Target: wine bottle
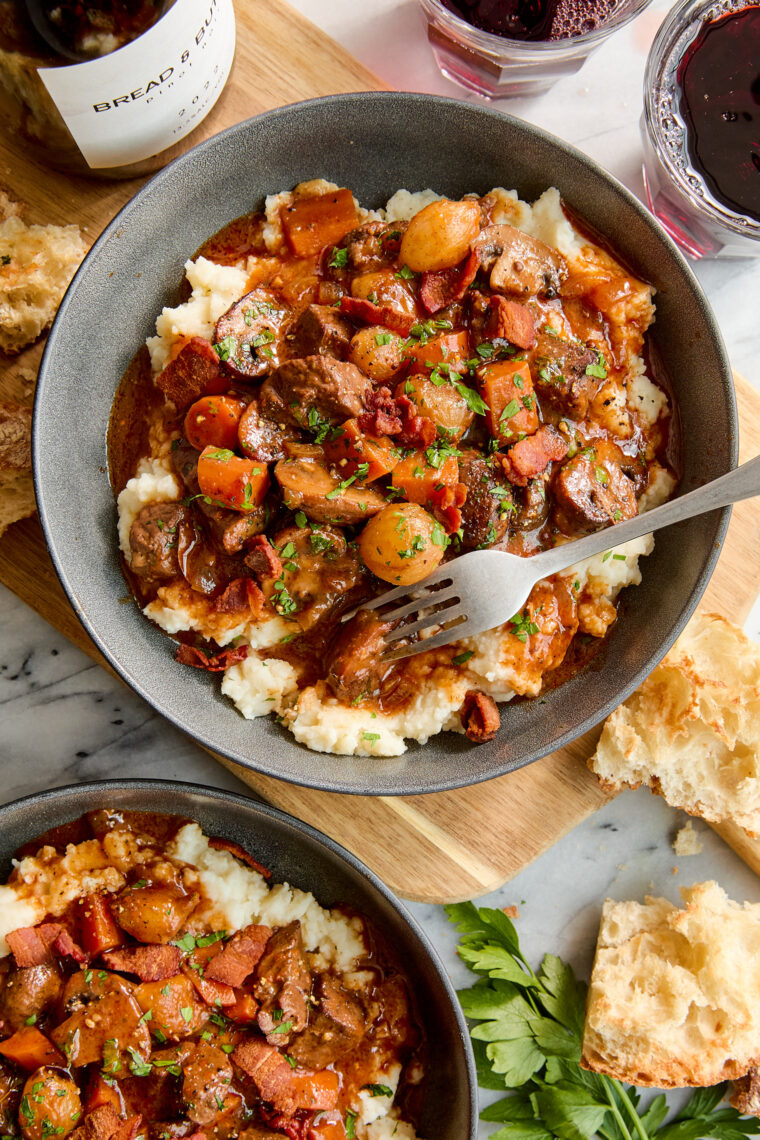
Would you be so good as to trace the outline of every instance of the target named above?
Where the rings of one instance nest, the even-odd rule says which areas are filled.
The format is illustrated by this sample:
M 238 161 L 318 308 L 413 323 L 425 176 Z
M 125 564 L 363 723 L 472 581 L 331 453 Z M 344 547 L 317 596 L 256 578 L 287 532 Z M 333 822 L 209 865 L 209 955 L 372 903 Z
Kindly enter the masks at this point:
M 218 105 L 232 68 L 235 45 L 235 20 L 232 0 L 99 0 L 87 5 L 78 0 L 0 0 L 0 105 L 5 122 L 37 160 L 70 172 L 99 177 L 130 177 L 154 171 L 192 144 L 197 128 Z

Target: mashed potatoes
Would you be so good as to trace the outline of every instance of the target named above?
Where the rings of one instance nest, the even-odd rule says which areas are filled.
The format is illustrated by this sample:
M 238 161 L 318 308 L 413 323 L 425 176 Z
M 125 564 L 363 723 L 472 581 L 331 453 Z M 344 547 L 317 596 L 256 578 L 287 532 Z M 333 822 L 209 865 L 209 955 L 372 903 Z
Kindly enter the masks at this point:
M 246 644 L 258 651 L 225 670 L 221 689 L 246 719 L 274 712 L 300 742 L 317 751 L 349 755 L 396 756 L 405 752 L 409 739 L 423 744 L 440 731 L 463 731 L 458 713 L 468 689 L 479 689 L 500 702 L 539 693 L 546 665 L 542 650 L 515 637 L 512 622 L 456 645 L 456 661 L 436 658 L 418 667 L 413 696 L 395 711 L 368 711 L 336 700 L 324 684 L 300 688 L 296 667 L 265 652 L 287 639 L 294 627 L 279 617 L 247 622 L 214 613 L 206 600 L 173 583 L 159 588 L 157 598 L 144 609 L 147 616 L 171 635 L 191 630 L 224 646 Z M 650 429 L 668 412 L 667 396 L 648 379 L 641 354 L 643 331 L 653 318 L 651 288 L 628 278 L 626 288 L 615 292 L 603 287 L 594 296 L 609 325 L 617 366 L 596 396 L 595 419 L 621 439 L 631 438 L 637 424 Z M 610 278 L 611 267 L 622 273 L 607 253 L 584 238 L 564 215 L 557 189 L 548 189 L 532 206 L 513 191 L 497 188 L 487 196 L 492 224 L 508 224 L 559 250 L 588 290 Z M 161 370 L 179 339 L 197 336 L 211 339 L 215 320 L 246 290 L 250 266 L 218 266 L 202 257 L 185 265 L 193 295 L 182 306 L 163 310 L 156 323 L 157 335 L 148 341 L 154 372 Z M 640 583 L 639 558 L 651 552 L 654 542 L 650 535 L 570 568 L 563 576 L 578 605 L 581 631 L 602 637 L 615 617 L 614 601 L 622 588 Z M 147 460 L 119 497 L 119 530 L 122 549 L 129 560 L 128 530 L 142 503 L 179 498 L 181 493 L 166 458 Z M 360 217 L 405 222 L 440 196 L 429 189 L 416 193 L 399 189 L 380 212 L 360 211 Z M 285 247 L 280 212 L 294 199 L 291 191 L 267 198 L 264 240 L 272 256 Z M 673 487 L 672 477 L 649 455 L 653 475 L 640 509 L 648 509 L 667 498 Z M 547 329 L 565 337 L 574 335 L 561 309 L 546 309 Z M 300 188 L 294 193 L 320 193 L 336 188 L 320 180 Z M 551 636 L 554 628 L 548 616 L 533 619 L 543 634 Z

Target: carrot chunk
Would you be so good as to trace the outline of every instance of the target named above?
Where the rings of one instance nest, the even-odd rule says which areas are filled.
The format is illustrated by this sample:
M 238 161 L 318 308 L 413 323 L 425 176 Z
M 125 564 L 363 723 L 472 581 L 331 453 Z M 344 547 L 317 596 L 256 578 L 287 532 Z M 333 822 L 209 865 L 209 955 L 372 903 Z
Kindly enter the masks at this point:
M 316 196 L 296 198 L 291 204 L 281 210 L 281 220 L 286 240 L 292 252 L 299 257 L 306 257 L 318 253 L 324 246 L 336 242 L 358 224 L 358 217 L 351 190 L 341 189 Z
M 32 1071 L 42 1066 L 53 1066 L 64 1067 L 66 1063 L 61 1053 L 41 1031 L 32 1026 L 24 1026 L 0 1044 L 0 1054 L 24 1069 Z
M 538 411 L 529 366 L 526 360 L 497 361 L 484 367 L 481 374 L 481 394 L 489 409 L 486 416 L 489 430 L 495 438 L 504 443 L 511 443 L 525 435 L 529 435 L 536 431 L 539 425 Z
M 363 464 L 368 466 L 366 475 L 363 468 L 360 474 L 364 482 L 370 482 L 390 473 L 398 463 L 398 454 L 392 442 L 387 436 L 373 437 L 362 432 L 356 419 L 349 419 L 329 436 L 324 445 L 325 455 L 329 462 L 339 468 L 342 477 L 355 474 Z

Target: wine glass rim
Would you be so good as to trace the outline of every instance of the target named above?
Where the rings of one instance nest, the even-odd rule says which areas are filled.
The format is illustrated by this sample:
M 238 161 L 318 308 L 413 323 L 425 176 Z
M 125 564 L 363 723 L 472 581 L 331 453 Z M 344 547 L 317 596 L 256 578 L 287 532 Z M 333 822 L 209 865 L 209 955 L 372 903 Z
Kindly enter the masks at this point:
M 449 8 L 443 0 L 420 0 L 422 7 L 440 13 L 457 32 L 460 37 L 466 39 L 489 54 L 498 55 L 506 51 L 532 53 L 549 56 L 563 54 L 577 47 L 592 47 L 608 38 L 613 32 L 627 25 L 649 6 L 652 0 L 630 0 L 629 5 L 622 1 L 619 12 L 613 12 L 609 19 L 590 31 L 578 35 L 556 40 L 540 40 L 518 39 L 482 30 L 469 23 Z
M 720 202 L 712 193 L 705 180 L 694 167 L 686 149 L 687 125 L 681 113 L 676 75 L 678 66 L 686 50 L 694 41 L 702 24 L 755 5 L 757 0 L 683 0 L 671 9 L 658 29 L 648 55 L 644 80 L 644 121 L 651 144 L 670 176 L 698 213 L 736 234 L 751 240 L 760 240 L 760 222 Z M 666 131 L 665 119 L 673 126 Z

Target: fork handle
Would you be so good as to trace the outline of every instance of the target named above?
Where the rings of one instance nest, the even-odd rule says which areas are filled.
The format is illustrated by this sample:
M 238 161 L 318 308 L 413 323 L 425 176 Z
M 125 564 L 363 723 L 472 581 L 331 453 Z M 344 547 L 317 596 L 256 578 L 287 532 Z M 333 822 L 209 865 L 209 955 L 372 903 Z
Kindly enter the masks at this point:
M 558 546 L 534 556 L 530 561 L 542 577 L 561 570 L 577 562 L 664 527 L 760 494 L 760 455 L 730 472 L 682 496 L 643 514 L 569 543 Z

